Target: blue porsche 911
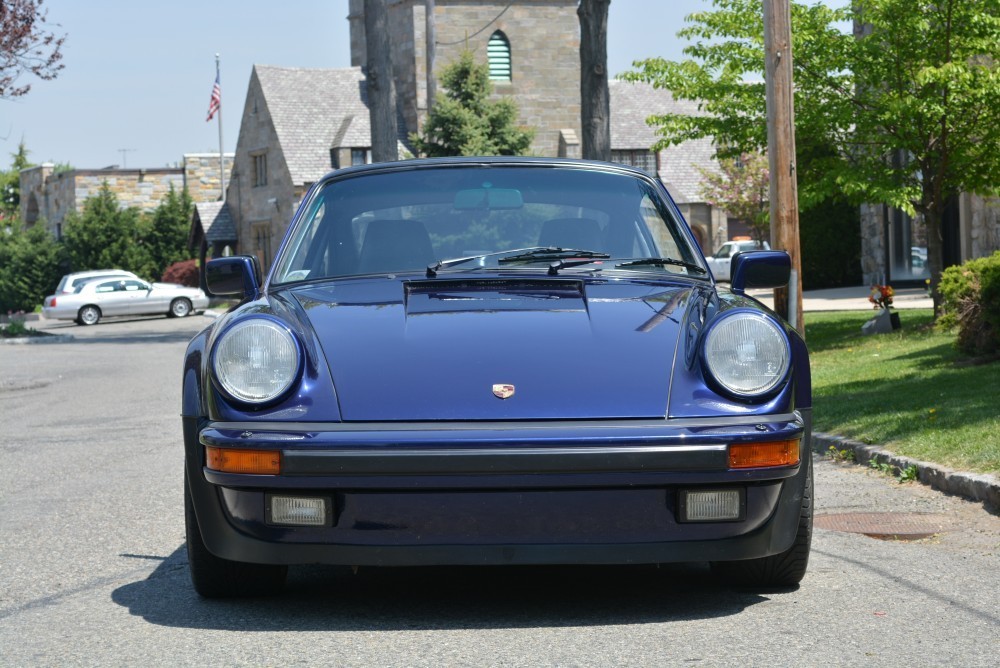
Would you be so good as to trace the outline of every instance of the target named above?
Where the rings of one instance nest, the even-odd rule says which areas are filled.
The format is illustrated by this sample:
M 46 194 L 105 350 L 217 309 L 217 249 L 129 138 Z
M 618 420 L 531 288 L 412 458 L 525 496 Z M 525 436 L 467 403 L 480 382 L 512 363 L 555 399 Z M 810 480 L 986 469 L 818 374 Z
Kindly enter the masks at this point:
M 208 598 L 280 591 L 290 564 L 376 565 L 626 564 L 706 561 L 727 581 L 756 586 L 793 586 L 805 573 L 812 533 L 811 390 L 806 346 L 792 328 L 745 291 L 786 285 L 791 270 L 788 255 L 778 251 L 745 252 L 732 259 L 730 286 L 716 285 L 690 231 L 662 185 L 644 172 L 608 164 L 551 159 L 471 158 L 404 161 L 337 170 L 314 185 L 304 198 L 265 278 L 253 256 L 217 258 L 206 265 L 207 286 L 214 295 L 239 295 L 240 303 L 195 337 L 187 349 L 183 383 L 187 547 L 194 589 Z

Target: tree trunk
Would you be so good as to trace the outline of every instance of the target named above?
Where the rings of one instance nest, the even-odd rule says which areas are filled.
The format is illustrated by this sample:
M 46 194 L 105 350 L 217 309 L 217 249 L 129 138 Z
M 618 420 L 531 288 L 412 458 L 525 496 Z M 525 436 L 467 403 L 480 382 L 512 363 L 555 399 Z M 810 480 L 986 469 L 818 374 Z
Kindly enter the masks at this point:
M 366 44 L 366 82 L 371 131 L 372 155 L 372 162 L 398 161 L 398 137 L 395 93 L 391 59 L 386 0 L 364 0 L 364 13 Z
M 436 21 L 435 17 L 436 5 L 435 0 L 425 0 L 425 5 L 426 71 L 426 108 L 428 113 L 434 104 L 436 95 L 435 65 L 436 55 Z
M 938 184 L 938 180 L 932 177 L 930 170 L 925 170 L 921 206 L 927 238 L 927 262 L 930 273 L 931 289 L 935 320 L 940 316 L 941 298 L 939 287 L 944 262 L 943 253 L 943 239 L 942 226 L 945 198 Z
M 607 23 L 610 0 L 581 0 L 578 10 L 581 32 L 580 54 L 581 72 L 582 158 L 611 161 L 609 96 L 607 62 Z

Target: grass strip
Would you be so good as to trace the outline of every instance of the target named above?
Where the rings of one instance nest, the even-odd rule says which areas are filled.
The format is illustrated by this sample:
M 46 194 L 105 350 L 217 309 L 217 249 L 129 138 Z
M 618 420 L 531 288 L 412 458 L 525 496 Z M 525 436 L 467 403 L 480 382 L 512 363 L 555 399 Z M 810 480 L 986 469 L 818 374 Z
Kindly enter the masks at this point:
M 955 334 L 932 329 L 933 315 L 930 310 L 899 310 L 902 328 L 890 334 L 861 335 L 861 327 L 875 312 L 815 312 L 806 314 L 806 339 L 810 350 L 814 403 L 814 429 L 872 444 L 880 444 L 899 454 L 961 470 L 991 473 L 1000 473 L 1000 362 L 972 365 L 955 349 Z

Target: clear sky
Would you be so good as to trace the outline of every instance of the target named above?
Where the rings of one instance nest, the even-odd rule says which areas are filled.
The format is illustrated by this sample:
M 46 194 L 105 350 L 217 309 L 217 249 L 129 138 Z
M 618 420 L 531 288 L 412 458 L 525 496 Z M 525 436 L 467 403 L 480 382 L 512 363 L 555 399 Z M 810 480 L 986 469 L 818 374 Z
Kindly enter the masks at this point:
M 0 167 L 7 168 L 20 140 L 24 138 L 32 162 L 64 162 L 78 168 L 99 168 L 114 164 L 150 168 L 178 164 L 185 153 L 218 152 L 218 125 L 205 120 L 215 73 L 215 53 L 221 54 L 224 151 L 234 152 L 248 82 L 253 64 L 316 68 L 350 67 L 347 0 L 173 0 L 165 2 L 142 0 L 46 0 L 50 23 L 58 23 L 68 36 L 63 49 L 65 68 L 54 81 L 32 80 L 32 90 L 21 99 L 0 101 Z M 609 69 L 612 75 L 628 70 L 633 60 L 656 56 L 680 60 L 683 44 L 675 36 L 686 14 L 711 7 L 709 0 L 613 0 L 610 6 L 608 35 Z

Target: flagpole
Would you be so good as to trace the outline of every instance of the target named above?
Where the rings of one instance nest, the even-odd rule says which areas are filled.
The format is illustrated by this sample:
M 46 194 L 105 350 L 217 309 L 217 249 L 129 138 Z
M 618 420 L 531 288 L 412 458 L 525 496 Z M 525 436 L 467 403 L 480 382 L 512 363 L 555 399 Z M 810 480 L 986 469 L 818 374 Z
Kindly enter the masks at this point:
M 219 143 L 220 165 L 220 201 L 224 203 L 226 198 L 224 163 L 223 139 L 222 112 L 221 97 L 218 112 L 218 125 Z M 220 70 L 220 54 L 216 53 L 217 82 L 220 81 L 221 87 Z

